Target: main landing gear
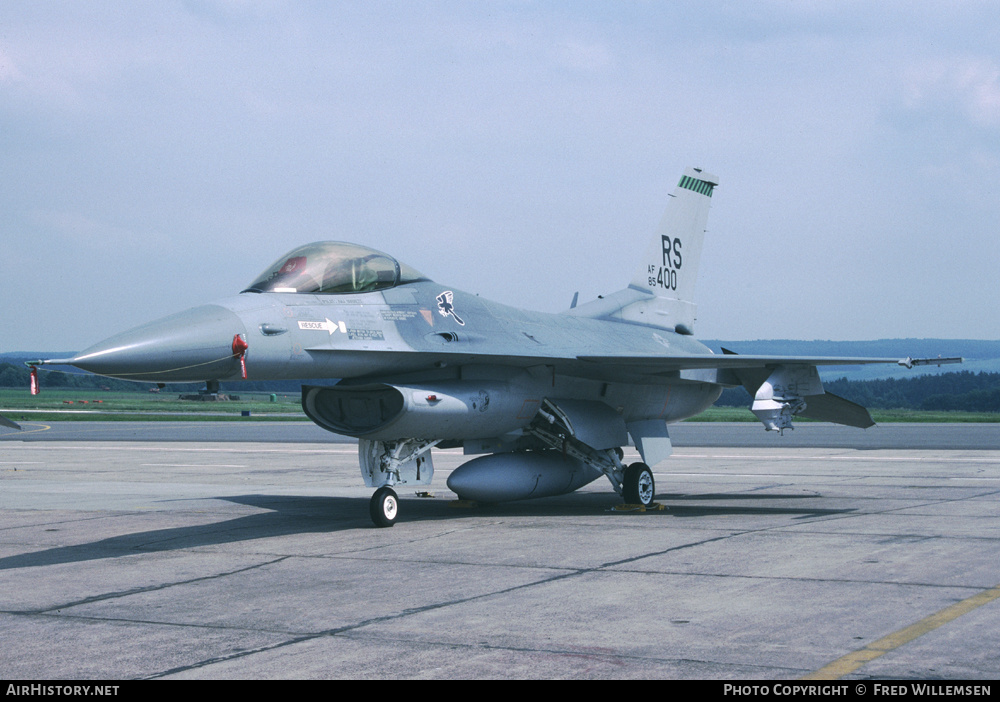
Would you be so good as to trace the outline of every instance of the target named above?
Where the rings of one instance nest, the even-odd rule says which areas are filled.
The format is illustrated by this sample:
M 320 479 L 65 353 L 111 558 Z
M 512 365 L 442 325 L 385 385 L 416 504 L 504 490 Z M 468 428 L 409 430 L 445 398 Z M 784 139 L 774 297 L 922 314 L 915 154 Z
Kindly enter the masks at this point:
M 578 438 L 568 415 L 552 402 L 545 400 L 537 416 L 528 429 L 531 434 L 552 448 L 583 462 L 604 474 L 625 503 L 645 507 L 652 505 L 655 495 L 655 484 L 652 471 L 647 464 L 639 462 L 626 466 L 622 463 L 625 451 L 620 447 L 597 450 Z M 614 412 L 604 405 L 603 410 L 597 410 L 591 416 L 596 417 L 604 411 Z M 621 422 L 620 416 L 613 418 Z M 580 410 L 585 416 L 587 410 Z
M 622 485 L 622 496 L 625 503 L 640 505 L 647 507 L 652 504 L 655 493 L 655 483 L 652 471 L 646 463 L 638 462 L 629 465 L 625 470 Z

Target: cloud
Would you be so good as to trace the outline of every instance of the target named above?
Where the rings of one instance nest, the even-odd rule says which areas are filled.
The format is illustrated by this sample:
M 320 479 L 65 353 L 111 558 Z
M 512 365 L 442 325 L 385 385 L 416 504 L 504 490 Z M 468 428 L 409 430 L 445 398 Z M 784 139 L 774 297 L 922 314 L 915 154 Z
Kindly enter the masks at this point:
M 908 109 L 919 112 L 945 111 L 964 115 L 967 119 L 980 126 L 987 127 L 1000 127 L 1000 67 L 993 61 L 986 58 L 965 56 L 922 61 L 911 69 L 906 81 L 905 104 Z
M 23 80 L 23 75 L 8 54 L 0 47 L 0 83 L 13 83 Z

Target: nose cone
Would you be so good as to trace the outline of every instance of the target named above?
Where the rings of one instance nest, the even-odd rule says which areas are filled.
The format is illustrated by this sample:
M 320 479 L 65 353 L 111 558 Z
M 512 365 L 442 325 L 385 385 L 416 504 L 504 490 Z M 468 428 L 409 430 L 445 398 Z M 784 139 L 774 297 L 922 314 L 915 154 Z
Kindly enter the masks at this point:
M 99 374 L 126 379 L 159 382 L 195 382 L 232 377 L 240 373 L 240 364 L 233 352 L 233 336 L 245 333 L 244 323 L 235 313 L 219 305 L 205 305 L 157 320 L 105 340 L 85 350 L 69 362 L 76 367 Z

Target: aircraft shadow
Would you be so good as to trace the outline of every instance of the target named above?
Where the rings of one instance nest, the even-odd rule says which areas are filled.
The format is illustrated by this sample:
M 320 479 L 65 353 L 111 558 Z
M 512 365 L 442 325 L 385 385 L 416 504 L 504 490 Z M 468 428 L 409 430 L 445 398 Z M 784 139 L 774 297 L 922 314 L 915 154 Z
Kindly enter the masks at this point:
M 0 558 L 0 570 L 81 562 L 148 553 L 226 544 L 284 535 L 333 532 L 346 529 L 361 528 L 368 524 L 367 501 L 359 498 L 272 496 L 264 495 L 248 495 L 235 497 L 221 497 L 217 499 L 271 510 L 213 523 L 165 528 L 119 535 L 92 542 L 60 547 Z
M 307 497 L 263 495 L 218 498 L 268 511 L 207 524 L 164 528 L 119 535 L 92 542 L 52 548 L 0 558 L 0 570 L 47 566 L 243 542 L 289 535 L 331 533 L 360 529 L 376 529 L 368 518 L 368 497 Z M 482 517 L 534 517 L 630 515 L 613 509 L 621 501 L 612 493 L 585 493 L 499 504 L 480 504 L 464 507 L 445 499 L 426 499 L 401 496 L 401 516 L 394 529 L 405 530 L 408 523 Z M 801 519 L 850 512 L 855 510 L 810 509 L 803 506 L 772 505 L 768 506 L 682 505 L 675 501 L 710 500 L 790 500 L 813 499 L 802 495 L 695 495 L 659 494 L 656 500 L 668 509 L 644 514 L 691 518 L 726 514 L 763 515 L 795 514 Z

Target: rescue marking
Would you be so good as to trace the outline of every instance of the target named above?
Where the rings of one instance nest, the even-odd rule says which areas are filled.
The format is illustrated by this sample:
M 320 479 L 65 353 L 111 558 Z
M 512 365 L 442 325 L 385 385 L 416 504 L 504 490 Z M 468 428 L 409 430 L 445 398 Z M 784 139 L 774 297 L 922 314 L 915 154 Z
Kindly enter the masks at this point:
M 342 321 L 334 322 L 327 318 L 323 321 L 299 321 L 298 325 L 301 330 L 322 330 L 326 331 L 331 335 L 338 330 L 342 333 L 347 333 L 346 323 Z

